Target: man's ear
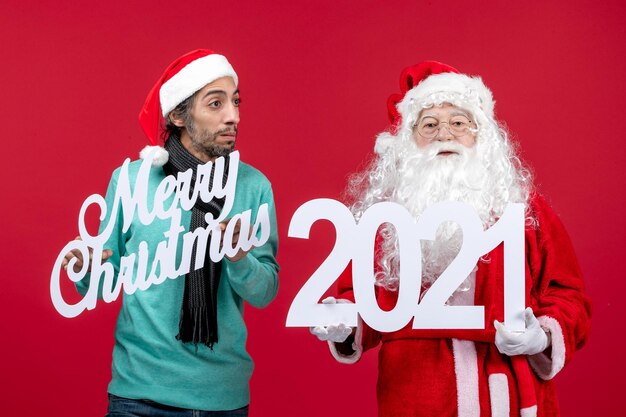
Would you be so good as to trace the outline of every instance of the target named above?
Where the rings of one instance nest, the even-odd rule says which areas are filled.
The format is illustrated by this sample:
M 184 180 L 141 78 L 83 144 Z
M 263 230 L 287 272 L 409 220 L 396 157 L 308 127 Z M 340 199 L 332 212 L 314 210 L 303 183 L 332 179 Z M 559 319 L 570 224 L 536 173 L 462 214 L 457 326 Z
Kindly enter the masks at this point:
M 167 115 L 167 117 L 171 123 L 180 128 L 184 127 L 185 123 L 183 119 L 179 113 L 174 110 Z

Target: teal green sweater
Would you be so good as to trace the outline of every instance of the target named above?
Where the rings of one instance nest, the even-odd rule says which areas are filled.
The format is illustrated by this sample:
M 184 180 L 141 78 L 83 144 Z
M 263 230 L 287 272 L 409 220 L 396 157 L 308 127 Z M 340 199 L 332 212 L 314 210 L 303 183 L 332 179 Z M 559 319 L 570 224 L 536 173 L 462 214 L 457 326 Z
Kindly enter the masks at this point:
M 219 341 L 214 346 L 213 351 L 203 345 L 184 344 L 176 339 L 184 287 L 184 275 L 130 295 L 124 293 L 122 306 L 116 326 L 112 368 L 112 379 L 108 389 L 111 394 L 132 399 L 145 399 L 177 407 L 202 410 L 227 410 L 241 408 L 249 403 L 249 381 L 253 368 L 253 361 L 245 349 L 247 332 L 243 317 L 244 300 L 255 307 L 264 307 L 272 301 L 278 290 L 278 265 L 275 258 L 278 242 L 274 203 L 271 185 L 263 173 L 244 163 L 240 163 L 233 206 L 229 216 L 251 209 L 253 224 L 258 206 L 264 203 L 269 205 L 271 233 L 267 243 L 251 251 L 241 260 L 233 263 L 224 257 L 217 299 Z M 159 242 L 166 239 L 163 234 L 170 229 L 170 220 L 155 219 L 149 227 L 141 224 L 136 214 L 129 230 L 125 234 L 122 230 L 123 219 L 120 211 L 113 232 L 104 248 L 113 250 L 113 256 L 108 260 L 113 264 L 117 276 L 121 256 L 137 252 L 140 241 L 146 241 L 150 250 L 148 265 L 152 265 L 154 250 Z M 152 209 L 154 193 L 165 176 L 162 167 L 152 167 L 150 173 L 148 207 Z M 112 207 L 120 169 L 113 173 L 106 196 L 107 206 Z M 130 183 L 134 184 L 141 161 L 134 161 L 129 166 Z M 191 218 L 191 211 L 183 211 L 181 222 L 187 233 Z M 89 285 L 89 276 L 76 284 L 80 293 L 85 293 Z M 179 236 L 177 262 L 181 262 L 182 232 Z M 101 228 L 108 223 L 109 213 L 101 224 Z

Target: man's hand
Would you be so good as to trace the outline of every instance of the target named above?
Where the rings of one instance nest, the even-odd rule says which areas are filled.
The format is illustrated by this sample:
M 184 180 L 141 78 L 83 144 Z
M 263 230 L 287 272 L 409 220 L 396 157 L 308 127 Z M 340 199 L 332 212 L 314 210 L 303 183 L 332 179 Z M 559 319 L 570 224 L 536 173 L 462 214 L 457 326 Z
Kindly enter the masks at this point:
M 241 223 L 238 219 L 235 224 L 231 241 L 232 244 L 236 244 L 239 240 L 240 236 Z M 249 251 L 245 251 L 242 249 L 240 249 L 235 256 L 231 257 L 226 255 L 226 258 L 233 262 L 239 261 L 241 259 L 246 256 Z M 231 219 L 228 219 L 220 223 L 220 229 L 222 233 L 222 238 L 220 244 L 220 249 L 223 244 L 224 231 L 225 231 Z M 252 226 L 248 232 L 248 239 L 251 239 L 252 230 Z
M 550 344 L 549 337 L 541 327 L 536 317 L 534 316 L 532 308 L 528 307 L 524 312 L 525 316 L 526 330 L 523 332 L 511 332 L 506 329 L 503 324 L 495 320 L 494 324 L 496 331 L 495 343 L 500 353 L 510 356 L 521 355 L 533 355 L 544 351 Z
M 66 270 L 70 261 L 73 257 L 77 259 L 74 265 L 73 269 L 76 274 L 82 269 L 84 260 L 81 251 L 74 249 L 66 254 L 63 261 L 61 267 Z M 105 249 L 102 253 L 102 257 L 101 259 L 103 262 L 112 256 L 113 252 L 109 249 Z M 89 264 L 88 271 L 91 271 L 92 257 L 93 252 L 92 248 L 89 248 Z M 80 236 L 78 236 L 73 240 L 82 240 Z
M 310 327 L 310 332 L 314 335 L 321 341 L 329 341 L 337 343 L 343 343 L 348 337 L 352 333 L 353 329 L 343 323 L 339 323 L 334 325 Z M 328 297 L 321 301 L 324 304 L 335 304 L 339 301 L 333 297 Z M 343 300 L 339 300 L 340 304 Z

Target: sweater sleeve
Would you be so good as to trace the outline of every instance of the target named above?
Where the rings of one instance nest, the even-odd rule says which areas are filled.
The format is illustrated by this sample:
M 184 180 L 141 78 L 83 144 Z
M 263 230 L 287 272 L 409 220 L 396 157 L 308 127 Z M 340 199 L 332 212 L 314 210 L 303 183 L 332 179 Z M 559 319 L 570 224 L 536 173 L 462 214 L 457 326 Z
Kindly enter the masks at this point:
M 240 297 L 255 307 L 262 308 L 268 305 L 276 296 L 278 289 L 278 274 L 279 268 L 276 258 L 278 243 L 278 237 L 276 215 L 273 194 L 269 183 L 267 187 L 261 194 L 259 205 L 267 203 L 270 223 L 270 235 L 267 242 L 262 246 L 254 248 L 243 258 L 234 262 L 224 258 L 223 265 L 232 288 Z
M 114 273 L 111 288 L 115 287 L 119 271 L 120 259 L 124 250 L 124 244 L 125 240 L 122 233 L 123 219 L 122 208 L 120 204 L 117 209 L 111 234 L 103 247 L 103 250 L 110 249 L 113 255 L 105 262 L 112 265 Z M 104 218 L 101 222 L 97 233 L 101 234 L 110 222 L 113 215 L 113 210 L 117 186 L 117 179 L 119 175 L 119 168 L 113 172 L 113 173 L 106 192 L 105 201 L 107 210 Z M 93 277 L 91 273 L 87 273 L 84 278 L 75 284 L 78 292 L 83 296 L 87 293 L 93 279 L 98 280 L 98 290 L 97 295 L 99 299 L 103 299 L 103 290 L 104 276 Z
M 527 239 L 527 252 L 529 256 L 529 265 L 533 279 L 533 286 L 530 293 L 531 305 L 541 325 L 551 335 L 551 347 L 544 352 L 529 357 L 529 362 L 539 377 L 546 380 L 555 376 L 571 359 L 575 351 L 581 348 L 587 340 L 590 326 L 591 303 L 584 291 L 584 283 L 572 243 L 562 223 L 542 197 L 537 197 L 534 204 L 534 213 L 538 222 L 536 239 L 532 240 Z

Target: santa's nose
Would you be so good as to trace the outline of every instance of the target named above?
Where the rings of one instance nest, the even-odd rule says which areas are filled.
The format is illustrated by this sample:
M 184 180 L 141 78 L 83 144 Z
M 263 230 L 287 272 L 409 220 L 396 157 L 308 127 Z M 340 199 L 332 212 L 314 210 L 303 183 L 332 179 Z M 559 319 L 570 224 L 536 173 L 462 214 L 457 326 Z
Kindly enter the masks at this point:
M 436 139 L 442 141 L 446 140 L 445 141 L 454 139 L 454 136 L 453 136 L 449 127 L 447 124 L 440 124 L 439 129 L 438 128 Z

